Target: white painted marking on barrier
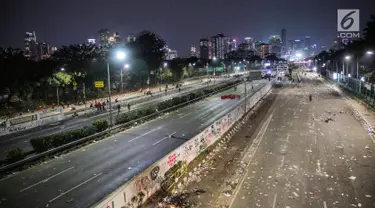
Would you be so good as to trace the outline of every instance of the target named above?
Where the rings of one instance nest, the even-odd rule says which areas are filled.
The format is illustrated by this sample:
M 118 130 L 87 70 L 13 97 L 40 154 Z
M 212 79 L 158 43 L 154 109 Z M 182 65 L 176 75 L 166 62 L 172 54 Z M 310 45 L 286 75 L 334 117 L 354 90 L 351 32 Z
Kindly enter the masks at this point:
M 325 201 L 323 201 L 323 207 L 326 208 L 327 208 L 327 205 Z
M 276 204 L 277 194 L 274 195 L 274 196 L 272 208 L 275 208 Z
M 70 189 L 69 190 L 64 192 L 52 199 L 48 201 L 50 203 L 65 195 L 70 192 L 76 189 L 92 180 L 93 180 L 103 174 L 104 173 L 101 173 L 97 174 L 83 182 Z
M 164 126 L 160 126 L 160 127 L 155 128 L 149 131 L 134 138 L 130 140 L 129 139 L 129 143 L 138 139 L 153 132 L 162 128 Z
M 70 170 L 76 167 L 74 166 L 72 167 L 71 167 L 60 172 L 47 178 L 40 181 L 21 190 L 18 192 L 22 192 L 27 190 L 42 183 L 44 183 L 57 176 Z

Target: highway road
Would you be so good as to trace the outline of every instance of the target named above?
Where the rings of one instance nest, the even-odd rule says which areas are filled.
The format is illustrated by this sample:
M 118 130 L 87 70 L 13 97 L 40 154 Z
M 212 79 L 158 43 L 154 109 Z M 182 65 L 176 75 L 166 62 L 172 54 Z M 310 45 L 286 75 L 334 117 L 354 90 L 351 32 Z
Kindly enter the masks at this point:
M 49 161 L 13 175 L 0 181 L 0 207 L 51 207 L 55 208 L 62 207 L 89 207 L 113 191 L 131 178 L 180 145 L 219 118 L 237 106 L 241 100 L 221 100 L 220 95 L 231 93 L 244 94 L 244 85 L 240 84 L 235 92 L 231 89 L 185 107 L 156 119 L 110 137 Z M 265 85 L 268 81 L 253 81 L 254 91 Z M 254 93 L 248 90 L 248 94 Z M 169 135 L 175 135 L 171 139 Z
M 27 152 L 33 150 L 29 142 L 32 137 L 39 136 L 43 136 L 64 131 L 82 128 L 85 126 L 88 126 L 92 124 L 92 122 L 98 119 L 105 119 L 109 121 L 109 112 L 105 112 L 98 112 L 96 113 L 65 120 L 61 122 L 56 123 L 52 125 L 46 125 L 36 128 L 31 131 L 21 132 L 16 134 L 8 135 L 0 137 L 0 160 L 4 160 L 6 156 L 8 150 L 16 148 L 20 148 Z M 154 97 L 142 95 L 140 96 L 135 95 L 126 100 L 126 103 L 131 102 L 131 110 L 150 105 L 153 105 L 162 101 L 173 98 L 175 96 L 189 93 L 195 90 L 200 89 L 207 87 L 207 83 L 193 82 L 194 83 L 182 87 L 180 94 L 178 91 L 170 89 L 166 96 L 164 92 L 160 93 L 155 93 Z M 212 82 L 210 85 L 233 81 L 235 78 L 219 78 L 215 80 L 215 83 Z M 115 120 L 117 113 L 117 109 L 115 104 L 112 111 L 113 115 L 113 120 Z M 129 111 L 126 106 L 122 106 L 121 113 Z
M 287 207 L 291 208 L 310 207 L 332 208 L 337 207 L 375 207 L 375 164 L 373 160 L 375 156 L 375 146 L 374 141 L 352 110 L 337 92 L 333 91 L 329 85 L 320 81 L 308 72 L 307 76 L 301 75 L 302 84 L 298 87 L 282 89 L 273 105 L 264 118 L 247 156 L 245 162 L 250 164 L 245 170 L 245 175 L 238 185 L 239 189 L 234 195 L 234 200 L 229 208 L 258 207 Z M 313 101 L 308 100 L 311 93 Z

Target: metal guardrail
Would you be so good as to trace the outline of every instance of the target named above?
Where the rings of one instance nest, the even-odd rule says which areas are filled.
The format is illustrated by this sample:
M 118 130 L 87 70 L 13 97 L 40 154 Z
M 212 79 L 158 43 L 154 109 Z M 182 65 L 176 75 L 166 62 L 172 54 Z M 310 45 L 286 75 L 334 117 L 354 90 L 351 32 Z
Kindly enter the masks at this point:
M 176 109 L 194 102 L 200 100 L 231 88 L 243 83 L 239 82 L 229 86 L 213 92 L 194 99 L 163 110 L 159 111 L 147 116 L 130 121 L 126 123 L 113 126 L 108 129 L 83 138 L 77 140 L 60 146 L 46 151 L 29 157 L 2 167 L 0 167 L 0 172 L 8 171 L 10 170 L 24 165 L 35 161 L 42 158 L 78 145 L 100 137 L 106 134 L 110 133 L 115 130 L 133 125 L 139 121 L 146 120 Z

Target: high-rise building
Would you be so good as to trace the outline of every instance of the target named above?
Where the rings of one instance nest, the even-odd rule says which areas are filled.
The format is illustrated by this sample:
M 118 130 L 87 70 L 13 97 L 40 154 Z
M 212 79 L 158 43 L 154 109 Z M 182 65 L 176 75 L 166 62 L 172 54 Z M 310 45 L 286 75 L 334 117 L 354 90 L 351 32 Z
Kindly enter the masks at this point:
M 37 47 L 36 36 L 35 32 L 26 32 L 24 40 L 25 48 L 24 52 L 24 56 L 28 57 L 33 59 L 37 57 Z
M 108 44 L 110 40 L 109 41 L 110 37 L 110 31 L 107 29 L 101 29 L 99 32 L 99 41 L 100 45 L 104 45 Z
M 271 53 L 273 53 L 278 57 L 282 56 L 281 55 L 282 44 L 282 40 L 280 36 L 278 35 L 271 35 L 269 38 L 269 44 L 271 47 Z
M 166 53 L 166 60 L 170 60 L 174 59 L 178 57 L 177 51 L 175 50 L 174 50 L 167 48 Z
M 190 56 L 193 57 L 197 57 L 197 51 L 195 46 L 193 45 L 191 45 L 190 52 Z
M 288 56 L 289 55 L 293 54 L 294 50 L 294 40 L 289 40 L 289 41 L 287 52 Z
M 271 46 L 268 44 L 263 43 L 259 45 L 259 56 L 264 59 L 271 51 L 270 48 L 271 50 Z
M 287 53 L 287 40 L 286 29 L 282 29 L 281 32 L 282 50 L 281 48 L 281 52 L 283 56 L 284 55 Z
M 298 51 L 303 51 L 304 47 L 304 44 L 302 40 L 294 40 L 294 48 L 293 53 L 296 53 Z
M 51 49 L 49 43 L 43 42 L 39 42 L 41 43 L 37 43 L 37 53 L 38 59 L 46 59 L 50 57 L 51 53 Z
M 223 34 L 219 34 L 215 36 L 213 36 L 211 37 L 212 49 L 212 56 L 218 59 L 223 59 L 225 58 L 225 54 L 229 52 L 229 37 L 223 35 Z
M 130 43 L 131 42 L 135 42 L 136 40 L 136 36 L 134 34 L 130 33 L 131 34 L 128 34 L 127 38 L 127 42 Z
M 228 42 L 229 46 L 229 51 L 233 51 L 237 50 L 237 44 L 236 39 L 230 39 L 229 44 Z
M 88 44 L 94 44 L 95 46 L 96 42 L 96 39 L 92 38 L 89 38 L 88 40 Z
M 212 47 L 211 43 L 209 39 L 203 38 L 204 39 L 200 39 L 200 54 L 201 58 L 206 59 L 212 59 Z
M 56 50 L 57 52 L 57 47 L 51 47 L 51 54 L 53 54 Z
M 305 50 L 308 54 L 311 50 L 311 36 L 305 36 L 304 43 L 303 42 L 304 46 L 304 52 Z

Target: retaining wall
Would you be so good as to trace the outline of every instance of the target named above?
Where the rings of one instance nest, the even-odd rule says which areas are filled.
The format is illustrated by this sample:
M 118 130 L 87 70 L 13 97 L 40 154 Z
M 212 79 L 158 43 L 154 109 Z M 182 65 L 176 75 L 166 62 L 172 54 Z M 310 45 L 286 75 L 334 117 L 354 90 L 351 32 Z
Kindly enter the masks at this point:
M 244 102 L 228 113 L 198 134 L 165 156 L 145 170 L 120 187 L 111 194 L 100 201 L 100 202 L 93 206 L 95 208 L 116 208 L 135 207 L 139 206 L 157 191 L 161 188 L 166 189 L 174 182 L 178 182 L 178 178 L 174 174 L 176 170 L 180 170 L 196 158 L 203 151 L 222 137 L 225 132 L 230 129 L 231 126 L 245 114 L 245 107 Z M 247 110 L 249 110 L 271 89 L 273 82 L 270 82 L 247 99 Z

